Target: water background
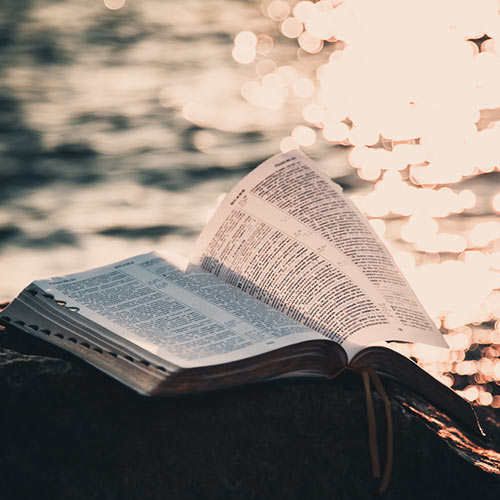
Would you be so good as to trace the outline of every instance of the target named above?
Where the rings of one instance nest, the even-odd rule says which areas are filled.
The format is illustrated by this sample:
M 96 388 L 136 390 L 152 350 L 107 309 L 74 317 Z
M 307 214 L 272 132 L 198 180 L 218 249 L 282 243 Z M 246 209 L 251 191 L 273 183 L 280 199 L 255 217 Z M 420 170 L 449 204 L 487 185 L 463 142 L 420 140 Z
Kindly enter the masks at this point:
M 240 94 L 243 84 L 255 77 L 255 67 L 238 64 L 231 55 L 235 36 L 244 29 L 270 37 L 275 64 L 294 64 L 298 73 L 306 76 L 323 60 L 328 60 L 328 51 L 297 58 L 297 43 L 279 35 L 277 24 L 262 14 L 260 2 L 239 0 L 129 1 L 119 10 L 108 9 L 102 1 L 5 0 L 0 7 L 0 302 L 10 300 L 31 281 L 87 269 L 155 249 L 171 251 L 186 256 L 220 197 L 258 163 L 279 152 L 281 141 L 301 122 L 304 100 L 294 96 L 274 111 L 250 105 Z M 482 399 L 482 404 L 500 407 L 500 337 L 498 323 L 492 320 L 482 324 L 466 325 L 452 332 L 455 343 L 450 359 L 423 359 L 422 363 L 460 390 L 469 390 L 470 399 Z M 448 217 L 441 225 L 448 233 L 462 234 L 496 217 L 489 201 L 499 189 L 499 173 L 494 172 L 461 181 L 459 188 L 473 190 L 478 203 L 465 214 Z M 349 148 L 319 140 L 305 150 L 351 195 L 369 193 L 373 185 L 361 180 L 348 162 Z M 442 264 L 449 256 L 419 251 L 400 238 L 402 219 L 387 217 L 385 238 L 393 252 L 403 250 L 413 255 L 417 264 Z M 434 284 L 429 282 L 422 293 L 433 292 Z
M 130 2 L 119 11 L 110 11 L 101 2 L 44 1 L 11 2 L 3 13 L 0 59 L 1 110 L 0 135 L 0 253 L 2 268 L 0 299 L 9 299 L 34 278 L 75 271 L 162 246 L 186 256 L 220 194 L 229 190 L 243 175 L 262 160 L 279 152 L 279 143 L 294 118 L 284 112 L 273 115 L 247 106 L 239 91 L 245 76 L 231 57 L 234 34 L 258 23 L 267 24 L 256 3 L 220 0 L 175 2 L 156 1 Z M 202 104 L 207 116 L 204 128 L 185 120 L 183 108 L 190 103 Z M 338 169 L 349 170 L 346 163 Z

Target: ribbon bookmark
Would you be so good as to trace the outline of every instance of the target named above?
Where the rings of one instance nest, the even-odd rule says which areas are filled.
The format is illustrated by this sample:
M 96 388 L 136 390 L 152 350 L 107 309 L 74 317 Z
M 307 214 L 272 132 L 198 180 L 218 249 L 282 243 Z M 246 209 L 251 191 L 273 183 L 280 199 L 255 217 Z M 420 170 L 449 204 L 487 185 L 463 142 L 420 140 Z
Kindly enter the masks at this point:
M 373 476 L 378 478 L 381 476 L 381 472 L 376 431 L 376 420 L 370 384 L 370 379 L 383 401 L 385 408 L 387 427 L 386 454 L 386 458 L 383 475 L 378 494 L 385 492 L 389 483 L 392 470 L 393 458 L 393 430 L 391 408 L 390 401 L 377 374 L 373 368 L 369 367 L 361 371 L 364 385 L 368 419 L 369 442 L 370 452 L 372 463 L 372 470 Z

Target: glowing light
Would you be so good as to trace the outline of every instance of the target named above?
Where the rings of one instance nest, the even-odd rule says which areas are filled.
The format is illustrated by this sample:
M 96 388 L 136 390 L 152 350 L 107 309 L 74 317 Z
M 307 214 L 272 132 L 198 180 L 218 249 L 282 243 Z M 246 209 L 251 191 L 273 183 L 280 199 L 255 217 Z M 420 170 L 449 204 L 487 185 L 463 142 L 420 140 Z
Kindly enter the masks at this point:
M 374 181 L 378 179 L 381 173 L 381 169 L 378 166 L 374 165 L 368 165 L 361 167 L 358 171 L 358 175 L 359 175 L 361 179 L 369 181 Z M 370 215 L 374 215 L 373 211 L 372 213 L 371 211 Z
M 491 269 L 496 271 L 500 271 L 500 252 L 496 252 L 490 255 L 490 265 Z
M 492 199 L 492 207 L 495 212 L 500 213 L 500 193 L 497 193 Z
M 235 61 L 241 64 L 247 64 L 251 63 L 255 59 L 257 52 L 257 36 L 253 32 L 247 31 L 243 31 L 237 34 L 234 41 L 234 46 L 232 51 L 232 55 Z
M 246 45 L 236 45 L 232 51 L 232 56 L 237 63 L 243 64 L 247 64 L 251 63 L 255 59 L 256 53 L 256 49 L 254 46 Z
M 416 344 L 413 348 L 413 355 L 418 358 L 422 358 L 426 360 L 426 362 L 445 361 L 447 358 L 447 353 L 441 349 L 436 347 L 423 344 Z
M 265 34 L 262 34 L 257 37 L 256 50 L 257 54 L 264 56 L 268 56 L 272 50 L 274 46 L 274 39 L 269 36 Z
M 449 345 L 450 349 L 459 350 L 463 350 L 468 349 L 469 345 L 469 338 L 466 334 L 462 333 L 457 333 L 455 334 L 451 334 L 446 336 L 446 340 Z
M 319 52 L 323 47 L 323 41 L 319 38 L 312 35 L 308 32 L 303 32 L 298 38 L 299 46 L 305 51 L 312 54 Z
M 494 374 L 494 379 L 498 381 L 500 380 L 500 363 L 498 362 L 496 362 L 494 367 L 494 371 L 493 376 Z
M 303 25 L 296 17 L 291 17 L 285 20 L 284 20 L 280 27 L 282 34 L 288 38 L 298 38 L 301 34 L 303 30 Z
M 113 10 L 118 10 L 124 6 L 126 1 L 127 0 L 104 0 L 104 4 L 108 9 Z
M 307 98 L 311 96 L 314 92 L 315 88 L 314 84 L 309 78 L 301 77 L 293 83 L 293 90 L 295 94 L 299 97 L 303 98 Z
M 467 245 L 466 239 L 459 235 L 444 233 L 438 234 L 431 237 L 419 239 L 416 243 L 416 247 L 418 250 L 430 253 L 439 253 L 441 252 L 458 254 L 462 252 L 466 249 Z
M 263 0 L 262 9 L 276 24 L 283 36 L 297 41 L 273 46 L 277 56 L 272 59 L 288 64 L 277 67 L 266 53 L 256 52 L 268 58 L 256 64 L 256 79 L 243 85 L 242 94 L 251 105 L 277 110 L 289 100 L 295 106 L 294 96 L 305 99 L 299 114 L 309 126 L 300 125 L 279 143 L 282 151 L 313 145 L 317 135 L 328 143 L 350 146 L 349 162 L 361 179 L 372 182 L 372 191 L 364 190 L 352 197 L 353 202 L 371 219 L 370 223 L 379 234 L 402 235 L 397 245 L 412 249 L 395 253 L 395 259 L 417 292 L 436 325 L 450 330 L 448 337 L 452 351 L 448 360 L 439 359 L 431 353 L 406 347 L 407 355 L 421 356 L 426 368 L 451 387 L 454 377 L 445 373 L 457 367 L 457 372 L 474 377 L 478 385 L 500 379 L 500 348 L 484 351 L 483 360 L 471 363 L 464 354 L 473 344 L 500 342 L 500 223 L 485 213 L 474 227 L 474 218 L 447 217 L 481 206 L 472 215 L 476 216 L 484 207 L 484 192 L 446 187 L 467 178 L 500 170 L 500 17 L 497 0 L 435 2 L 424 0 L 408 8 L 408 3 L 397 0 L 333 0 L 307 1 Z M 500 407 L 500 399 L 477 385 L 469 385 L 463 393 L 481 404 Z M 296 61 L 279 57 L 278 50 L 285 54 L 291 43 L 297 44 Z M 496 321 L 496 332 L 490 328 L 469 330 L 468 323 L 478 324 Z M 500 191 L 490 198 L 492 213 L 500 214 L 500 195 Z M 485 35 L 491 38 L 482 41 L 480 49 L 475 41 Z M 310 57 L 324 49 L 323 57 Z M 299 77 L 293 65 L 301 64 Z
M 304 119 L 310 123 L 319 124 L 323 122 L 324 118 L 324 111 L 322 107 L 316 104 L 309 104 L 303 108 L 303 115 Z
M 277 21 L 281 21 L 287 18 L 290 12 L 290 7 L 288 3 L 284 1 L 280 0 L 273 0 L 269 5 L 267 9 L 267 14 L 272 20 Z
M 291 134 L 294 141 L 298 144 L 304 146 L 311 146 L 315 143 L 316 139 L 316 134 L 312 128 L 303 125 L 299 125 L 293 129 L 292 134 Z
M 464 190 L 459 193 L 459 197 L 462 203 L 462 207 L 465 209 L 469 209 L 474 207 L 476 203 L 476 197 L 474 193 L 472 191 L 468 190 Z
M 282 77 L 276 72 L 265 74 L 260 84 L 255 81 L 246 82 L 242 87 L 242 95 L 246 100 L 255 106 L 275 110 L 280 108 L 288 95 L 288 90 L 286 87 L 286 83 Z
M 255 47 L 257 43 L 257 37 L 253 32 L 247 31 L 242 31 L 236 35 L 234 42 L 235 45 L 247 45 Z
M 305 20 L 305 27 L 308 33 L 314 37 L 321 40 L 327 40 L 333 37 L 334 33 L 334 18 L 332 5 L 326 1 L 317 2 L 312 9 L 308 9 L 307 16 Z
M 467 251 L 460 255 L 460 260 L 466 264 L 477 266 L 484 267 L 488 265 L 488 258 L 483 252 L 479 251 Z
M 283 138 L 280 143 L 280 149 L 282 152 L 286 152 L 297 149 L 300 149 L 300 145 L 290 136 L 286 136 L 288 137 Z
M 323 107 L 325 122 L 310 122 L 323 129 L 328 123 L 343 122 L 347 117 L 353 124 L 347 138 L 353 146 L 374 145 L 380 139 L 382 144 L 393 144 L 394 159 L 390 168 L 409 169 L 408 183 L 424 186 L 432 186 L 460 181 L 463 177 L 493 171 L 499 163 L 496 145 L 500 142 L 500 127 L 478 127 L 481 109 L 500 107 L 500 66 L 498 26 L 499 20 L 498 7 L 494 1 L 479 2 L 474 9 L 472 3 L 446 2 L 438 7 L 432 2 L 422 2 L 410 10 L 403 1 L 385 0 L 375 3 L 366 0 L 300 1 L 294 6 L 292 16 L 288 3 L 283 0 L 265 0 L 264 12 L 279 23 L 284 36 L 297 39 L 302 50 L 309 53 L 321 52 L 324 41 L 336 41 L 336 46 L 327 63 L 322 63 L 317 72 L 319 87 L 318 104 Z M 335 132 L 331 127 L 322 134 L 327 141 L 338 142 L 346 140 L 343 133 Z M 373 180 L 377 170 L 375 166 L 357 167 L 363 178 Z M 488 33 L 491 39 L 483 42 L 481 50 L 470 39 L 479 33 Z M 298 91 L 296 95 L 308 97 L 312 95 Z M 424 37 L 420 27 L 426 25 Z
M 389 205 L 382 200 L 377 198 L 374 192 L 373 192 L 368 195 L 362 199 L 361 205 L 362 209 L 368 216 L 373 217 L 382 217 L 388 214 L 390 210 Z M 373 179 L 369 178 L 371 172 L 362 170 L 359 172 L 359 176 L 366 175 L 366 180 L 375 180 L 378 176 L 380 172 L 378 169 L 375 169 L 371 176 Z
M 456 373 L 460 375 L 472 375 L 478 372 L 477 363 L 478 362 L 471 360 L 467 360 L 469 361 L 463 361 L 457 364 L 455 368 Z
M 373 145 L 377 143 L 379 139 L 379 135 L 377 131 L 372 129 L 358 127 L 356 126 L 350 130 L 348 138 L 350 143 L 355 146 Z
M 404 240 L 408 242 L 414 242 L 426 240 L 432 238 L 437 234 L 438 228 L 437 222 L 431 217 L 421 214 L 415 214 L 410 217 L 407 225 L 402 228 L 401 235 Z
M 261 61 L 257 64 L 256 71 L 257 75 L 261 76 L 261 77 L 276 70 L 276 66 L 275 62 L 269 59 L 266 59 Z
M 323 136 L 327 141 L 334 142 L 341 142 L 346 140 L 348 136 L 349 132 L 349 127 L 345 123 L 341 122 L 327 122 L 324 127 L 322 132 Z
M 277 88 L 282 88 L 286 87 L 286 83 L 282 77 L 278 74 L 273 72 L 274 73 L 269 73 L 265 75 L 262 79 L 262 85 L 265 86 Z
M 479 392 L 478 403 L 484 406 L 490 406 L 493 401 L 493 397 L 491 393 L 485 391 Z
M 451 329 L 460 327 L 468 323 L 485 320 L 489 317 L 490 312 L 481 307 L 496 286 L 494 278 L 490 273 L 488 266 L 475 262 L 462 262 L 449 260 L 438 264 L 427 264 L 416 268 L 414 272 L 407 276 L 415 291 L 431 316 L 443 318 L 445 327 Z
M 407 184 L 401 177 L 400 171 L 404 165 L 396 151 L 391 152 L 376 148 L 354 147 L 350 153 L 349 160 L 352 166 L 358 169 L 358 173 L 361 178 L 372 180 L 378 177 L 383 170 L 387 170 L 380 181 L 376 185 L 375 191 L 367 195 L 370 199 L 371 204 L 379 203 L 384 205 L 388 205 L 393 213 L 401 215 L 423 214 L 429 217 L 445 217 L 452 213 L 460 213 L 474 205 L 476 200 L 474 194 L 468 190 L 464 190 L 457 194 L 449 188 L 433 189 L 418 189 Z M 370 177 L 367 172 L 374 172 Z
M 301 1 L 297 3 L 298 4 L 294 7 L 293 12 L 294 16 L 298 19 L 303 22 L 307 21 L 309 15 L 312 11 L 314 8 L 314 3 L 309 1 Z
M 374 229 L 378 236 L 382 237 L 385 233 L 386 229 L 386 225 L 384 221 L 381 219 L 371 219 L 369 222 L 373 229 Z
M 415 257 L 411 254 L 407 252 L 401 251 L 394 254 L 394 259 L 400 269 L 405 273 L 415 268 Z
M 255 99 L 254 98 L 255 93 L 259 90 L 260 86 L 258 82 L 256 81 L 250 81 L 245 83 L 242 87 L 241 91 L 242 95 L 247 101 L 251 102 Z
M 488 244 L 496 239 L 500 238 L 500 222 L 487 222 L 476 225 L 469 235 L 469 239 L 472 245 L 478 247 L 483 247 L 488 245 Z
M 297 71 L 291 66 L 286 65 L 284 66 L 280 66 L 276 71 L 276 73 L 280 75 L 283 79 L 285 81 L 286 85 L 292 85 L 293 83 L 297 78 Z

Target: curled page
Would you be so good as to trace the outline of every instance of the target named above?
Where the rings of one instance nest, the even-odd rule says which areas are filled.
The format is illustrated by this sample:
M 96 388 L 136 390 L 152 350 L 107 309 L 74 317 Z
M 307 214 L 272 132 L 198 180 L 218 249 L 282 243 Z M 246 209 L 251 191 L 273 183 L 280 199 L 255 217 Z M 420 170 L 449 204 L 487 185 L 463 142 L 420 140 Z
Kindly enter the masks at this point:
M 274 156 L 247 175 L 226 197 L 200 236 L 191 257 L 192 262 L 344 346 L 350 358 L 363 347 L 385 340 L 420 342 L 442 347 L 446 344 L 397 267 L 389 253 L 369 224 L 336 184 L 331 181 L 309 158 L 297 151 Z
M 79 309 L 78 314 L 152 353 L 168 361 L 187 368 L 213 365 L 247 358 L 306 340 L 323 339 L 321 335 L 285 316 L 245 294 L 235 297 L 234 288 L 201 269 L 191 266 L 189 272 L 183 272 L 153 252 L 89 271 L 33 283 L 59 301 L 64 301 L 67 307 Z

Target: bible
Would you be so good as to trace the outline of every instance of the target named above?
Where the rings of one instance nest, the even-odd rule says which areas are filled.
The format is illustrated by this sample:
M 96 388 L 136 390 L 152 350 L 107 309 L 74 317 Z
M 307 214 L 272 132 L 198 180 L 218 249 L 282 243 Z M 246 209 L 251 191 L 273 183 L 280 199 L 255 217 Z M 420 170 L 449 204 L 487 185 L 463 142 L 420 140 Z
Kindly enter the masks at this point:
M 84 272 L 32 282 L 0 314 L 1 321 L 65 349 L 142 394 L 152 396 L 185 394 L 291 377 L 332 378 L 347 369 L 359 372 L 368 369 L 404 384 L 472 430 L 477 427 L 475 414 L 469 403 L 391 347 L 393 342 L 419 342 L 446 349 L 447 344 L 368 222 L 337 185 L 304 154 L 294 151 L 270 158 L 252 171 L 226 196 L 198 238 L 189 261 L 181 264 L 171 257 L 152 252 Z

